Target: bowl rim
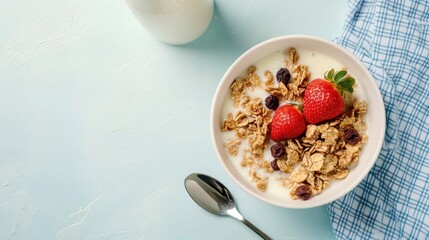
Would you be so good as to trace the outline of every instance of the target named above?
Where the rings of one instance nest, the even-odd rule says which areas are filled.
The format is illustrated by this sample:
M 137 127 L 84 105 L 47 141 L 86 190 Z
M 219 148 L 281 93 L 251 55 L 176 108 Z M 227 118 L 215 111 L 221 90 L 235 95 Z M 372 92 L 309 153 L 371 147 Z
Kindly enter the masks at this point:
M 213 146 L 215 150 L 218 159 L 224 169 L 233 180 L 237 184 L 249 194 L 264 202 L 281 207 L 295 209 L 304 209 L 318 207 L 332 202 L 342 197 L 353 190 L 368 174 L 377 160 L 384 142 L 386 127 L 386 118 L 384 102 L 378 86 L 372 75 L 359 59 L 346 49 L 339 45 L 322 38 L 308 35 L 285 35 L 265 40 L 255 45 L 246 51 L 235 60 L 224 74 L 216 89 L 211 105 L 210 116 L 210 132 Z M 380 111 L 378 118 L 382 119 L 381 134 L 377 142 L 375 153 L 367 166 L 355 181 L 342 191 L 332 197 L 328 197 L 323 201 L 311 203 L 304 206 L 300 205 L 293 206 L 289 205 L 283 205 L 270 199 L 255 194 L 246 186 L 228 169 L 216 143 L 216 139 L 215 128 L 219 128 L 219 123 L 214 119 L 218 105 L 224 103 L 219 98 L 223 90 L 229 88 L 230 82 L 231 80 L 227 78 L 237 65 L 244 59 L 265 45 L 274 43 L 280 41 L 294 40 L 295 39 L 304 39 L 312 41 L 317 41 L 335 48 L 352 59 L 363 71 L 368 78 L 370 83 L 375 90 L 375 97 L 380 102 L 381 106 L 384 111 Z

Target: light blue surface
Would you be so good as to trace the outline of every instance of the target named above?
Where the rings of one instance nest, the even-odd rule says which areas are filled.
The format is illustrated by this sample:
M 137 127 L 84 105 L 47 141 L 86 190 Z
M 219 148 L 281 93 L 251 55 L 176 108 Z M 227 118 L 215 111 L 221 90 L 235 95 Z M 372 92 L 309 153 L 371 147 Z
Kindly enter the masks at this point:
M 237 221 L 212 215 L 199 208 L 184 191 L 183 180 L 190 173 L 199 172 L 214 176 L 224 183 L 232 192 L 244 216 L 275 239 L 334 239 L 326 207 L 303 210 L 282 209 L 256 200 L 237 186 L 225 173 L 215 155 L 209 132 L 209 115 L 212 97 L 219 81 L 230 64 L 248 48 L 268 38 L 289 34 L 307 34 L 332 39 L 341 33 L 346 4 L 343 0 L 321 1 L 311 0 L 265 1 L 216 1 L 214 18 L 207 32 L 198 40 L 185 46 L 172 46 L 163 44 L 153 39 L 130 13 L 124 1 L 51 0 L 41 1 L 5 0 L 0 3 L 0 239 L 240 239 L 259 239 L 253 232 Z

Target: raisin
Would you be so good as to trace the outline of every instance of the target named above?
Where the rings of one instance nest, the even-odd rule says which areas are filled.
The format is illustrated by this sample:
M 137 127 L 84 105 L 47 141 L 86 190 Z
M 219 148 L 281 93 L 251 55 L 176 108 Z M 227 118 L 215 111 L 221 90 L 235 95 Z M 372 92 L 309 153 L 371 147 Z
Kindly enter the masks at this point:
M 285 68 L 281 68 L 277 73 L 276 75 L 278 83 L 279 82 L 282 82 L 286 87 L 286 85 L 289 81 L 291 79 L 291 75 L 288 69 Z
M 303 200 L 308 200 L 310 198 L 311 194 L 312 193 L 310 187 L 306 185 L 300 185 L 295 191 L 295 195 L 299 198 Z
M 272 95 L 269 95 L 269 96 L 265 98 L 265 104 L 268 109 L 272 110 L 276 110 L 278 108 L 279 104 L 279 100 L 276 96 Z
M 360 141 L 361 140 L 361 136 L 360 135 L 354 128 L 351 127 L 346 129 L 345 130 L 343 138 L 346 143 L 354 145 Z
M 273 157 L 277 159 L 280 158 L 284 157 L 286 154 L 286 150 L 283 144 L 281 143 L 277 143 L 270 147 L 271 150 L 271 153 Z
M 281 169 L 278 167 L 277 161 L 279 160 L 275 159 L 272 161 L 271 162 L 271 166 L 274 171 L 277 171 Z

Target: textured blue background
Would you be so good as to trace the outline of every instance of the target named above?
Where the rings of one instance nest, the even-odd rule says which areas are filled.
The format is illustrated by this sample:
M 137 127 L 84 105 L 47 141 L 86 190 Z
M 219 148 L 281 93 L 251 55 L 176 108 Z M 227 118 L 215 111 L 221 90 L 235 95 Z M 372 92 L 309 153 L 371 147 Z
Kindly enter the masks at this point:
M 244 216 L 275 239 L 334 239 L 332 228 L 325 207 L 303 210 L 284 209 L 269 205 L 253 198 L 238 187 L 226 174 L 215 156 L 209 133 L 209 115 L 212 97 L 219 81 L 230 64 L 247 49 L 260 42 L 273 37 L 290 34 L 306 34 L 332 39 L 341 33 L 346 6 L 343 0 L 320 1 L 311 0 L 241 1 L 215 0 L 215 15 L 207 32 L 195 42 L 182 46 L 165 45 L 153 39 L 130 13 L 124 1 L 50 0 L 43 1 L 3 0 L 0 6 L 0 239 L 251 239 L 259 239 L 253 232 L 235 220 L 214 216 L 199 208 L 189 197 L 183 188 L 183 180 L 191 172 L 202 172 L 218 178 L 232 191 Z

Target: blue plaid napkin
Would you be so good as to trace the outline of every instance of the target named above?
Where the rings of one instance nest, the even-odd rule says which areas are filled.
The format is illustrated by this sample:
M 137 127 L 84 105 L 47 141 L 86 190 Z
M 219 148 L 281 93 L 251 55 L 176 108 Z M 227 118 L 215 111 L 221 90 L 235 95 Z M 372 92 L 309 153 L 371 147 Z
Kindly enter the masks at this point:
M 375 78 L 383 96 L 387 118 L 387 125 L 385 141 L 378 159 L 367 177 L 351 192 L 344 197 L 330 204 L 328 208 L 334 231 L 338 239 L 429 239 L 429 117 L 429 0 L 350 0 L 344 32 L 335 41 L 351 51 L 363 62 Z

